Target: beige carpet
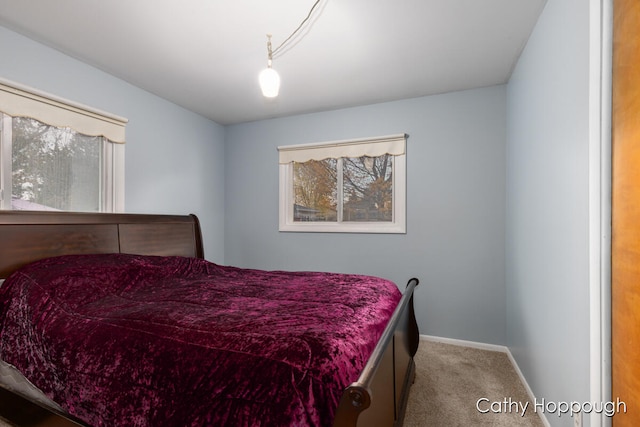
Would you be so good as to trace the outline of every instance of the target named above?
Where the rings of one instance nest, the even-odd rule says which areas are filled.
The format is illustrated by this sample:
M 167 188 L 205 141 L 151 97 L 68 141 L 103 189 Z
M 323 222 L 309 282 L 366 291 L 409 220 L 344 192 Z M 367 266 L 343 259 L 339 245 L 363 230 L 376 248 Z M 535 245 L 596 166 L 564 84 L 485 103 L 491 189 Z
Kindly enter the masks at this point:
M 472 427 L 479 426 L 510 427 L 545 427 L 530 403 L 524 417 L 516 412 L 515 404 L 510 407 L 504 405 L 504 401 L 524 404 L 530 400 L 506 353 L 476 349 L 422 340 L 415 358 L 416 368 L 416 378 L 411 390 L 403 427 Z M 493 407 L 507 410 L 502 413 L 480 413 L 476 407 L 478 399 L 490 399 L 479 404 L 481 410 L 491 409 L 491 402 L 501 402 Z M 10 427 L 0 419 L 0 427 Z
M 516 427 L 521 426 L 544 427 L 543 423 L 535 412 L 525 389 L 507 355 L 501 352 L 491 351 L 421 340 L 419 350 L 415 357 L 416 369 L 416 378 L 411 390 L 403 427 L 436 427 L 475 426 Z M 522 405 L 530 402 L 522 417 Z

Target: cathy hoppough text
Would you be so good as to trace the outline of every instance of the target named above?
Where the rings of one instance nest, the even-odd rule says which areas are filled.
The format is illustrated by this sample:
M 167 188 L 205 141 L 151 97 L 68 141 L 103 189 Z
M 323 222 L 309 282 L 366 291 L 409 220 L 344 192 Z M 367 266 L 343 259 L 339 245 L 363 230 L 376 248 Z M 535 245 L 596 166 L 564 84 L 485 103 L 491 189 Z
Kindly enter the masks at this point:
M 548 401 L 544 399 L 536 400 L 532 403 L 528 401 L 523 402 L 515 400 L 511 398 L 505 398 L 501 401 L 492 401 L 486 398 L 479 398 L 476 403 L 477 410 L 481 413 L 514 413 L 524 417 L 528 411 L 532 410 L 536 413 L 555 414 L 559 416 L 566 414 L 573 415 L 580 412 L 585 414 L 596 413 L 604 413 L 606 416 L 611 417 L 618 413 L 627 413 L 627 404 L 618 398 L 614 401 L 602 402 L 560 402 Z

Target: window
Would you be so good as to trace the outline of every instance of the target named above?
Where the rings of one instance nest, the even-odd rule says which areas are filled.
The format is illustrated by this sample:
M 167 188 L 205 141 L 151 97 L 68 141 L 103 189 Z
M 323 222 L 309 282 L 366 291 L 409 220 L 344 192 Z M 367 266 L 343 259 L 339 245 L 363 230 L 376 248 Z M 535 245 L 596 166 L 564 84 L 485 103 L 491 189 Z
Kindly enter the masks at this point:
M 389 233 L 406 233 L 405 205 L 406 193 L 405 152 L 406 134 L 390 136 L 344 141 L 278 147 L 280 168 L 280 231 L 337 232 Z
M 0 209 L 29 210 L 46 210 L 119 212 L 124 210 L 124 127 L 126 120 L 76 104 L 12 83 L 0 80 Z

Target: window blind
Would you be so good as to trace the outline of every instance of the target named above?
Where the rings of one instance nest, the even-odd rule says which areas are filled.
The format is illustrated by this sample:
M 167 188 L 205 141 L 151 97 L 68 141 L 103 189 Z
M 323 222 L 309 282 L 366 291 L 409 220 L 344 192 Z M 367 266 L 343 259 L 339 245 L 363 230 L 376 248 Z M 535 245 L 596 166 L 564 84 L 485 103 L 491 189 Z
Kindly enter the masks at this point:
M 0 79 L 0 111 L 10 116 L 17 117 L 28 117 L 56 127 L 69 127 L 80 133 L 91 136 L 105 136 L 110 142 L 125 143 L 125 126 L 128 120 L 123 118 L 54 96 L 7 80 Z
M 354 158 L 365 156 L 376 157 L 386 154 L 397 155 L 401 155 L 405 153 L 406 143 L 406 134 L 395 135 L 329 142 L 283 146 L 278 147 L 280 164 L 287 164 L 291 162 L 297 162 L 302 163 L 311 160 L 320 160 L 331 158 L 349 157 Z

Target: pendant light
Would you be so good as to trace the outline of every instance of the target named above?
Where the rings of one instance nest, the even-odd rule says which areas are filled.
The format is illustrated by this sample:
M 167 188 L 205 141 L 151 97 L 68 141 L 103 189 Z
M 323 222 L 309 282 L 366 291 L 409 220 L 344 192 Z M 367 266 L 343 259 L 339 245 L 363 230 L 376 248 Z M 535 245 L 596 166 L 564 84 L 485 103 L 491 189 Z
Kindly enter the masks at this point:
M 259 82 L 262 93 L 265 98 L 273 98 L 278 97 L 281 79 L 277 71 L 272 68 L 273 58 L 303 27 L 305 23 L 309 20 L 314 10 L 320 2 L 320 0 L 316 0 L 306 17 L 292 34 L 279 45 L 276 49 L 272 49 L 271 34 L 267 34 L 267 54 L 268 52 L 267 68 L 260 72 L 259 77 Z
M 259 76 L 259 82 L 263 96 L 267 98 L 274 98 L 278 96 L 280 85 L 280 75 L 272 67 L 272 60 L 273 52 L 272 54 L 271 34 L 267 34 L 268 41 L 267 43 L 268 57 L 267 68 L 262 71 Z

